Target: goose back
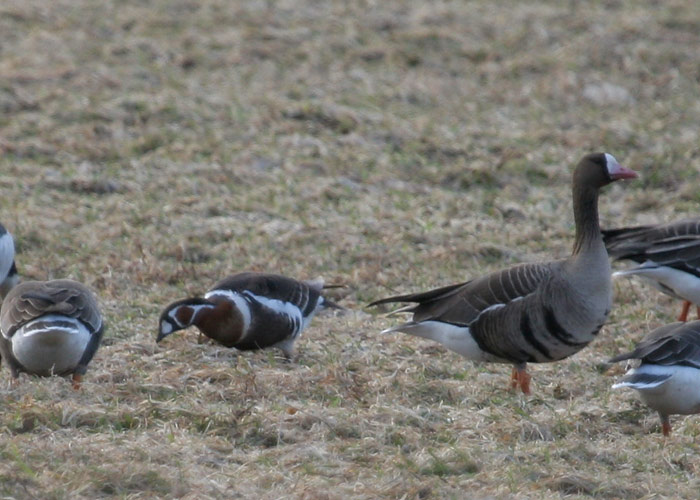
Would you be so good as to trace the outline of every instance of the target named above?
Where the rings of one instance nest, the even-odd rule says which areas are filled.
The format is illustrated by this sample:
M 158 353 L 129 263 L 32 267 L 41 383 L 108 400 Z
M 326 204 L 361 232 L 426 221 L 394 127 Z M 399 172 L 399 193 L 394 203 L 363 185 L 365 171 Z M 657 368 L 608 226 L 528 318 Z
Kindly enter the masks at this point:
M 317 306 L 321 295 L 322 281 L 300 281 L 281 275 L 266 273 L 242 272 L 219 281 L 210 289 L 209 294 L 218 290 L 225 290 L 249 296 L 262 297 L 269 299 L 291 304 L 299 308 L 304 316 L 310 314 Z
M 0 314 L 0 329 L 5 338 L 11 338 L 15 331 L 31 321 L 47 314 L 57 314 L 77 319 L 86 325 L 91 332 L 96 332 L 102 328 L 102 318 L 96 298 L 88 288 L 80 283 L 70 280 L 61 279 L 46 282 L 32 281 L 23 282 L 12 289 L 3 302 Z

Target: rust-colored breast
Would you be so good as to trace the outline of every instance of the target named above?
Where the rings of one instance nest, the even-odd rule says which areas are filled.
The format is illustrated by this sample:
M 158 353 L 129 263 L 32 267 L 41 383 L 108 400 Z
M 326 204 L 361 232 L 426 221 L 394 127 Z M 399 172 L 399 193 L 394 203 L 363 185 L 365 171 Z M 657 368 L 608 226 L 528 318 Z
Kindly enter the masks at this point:
M 228 300 L 221 298 L 213 298 L 210 300 L 216 304 L 214 308 L 201 311 L 196 319 L 195 325 L 208 337 L 219 342 L 227 347 L 233 347 L 242 339 L 244 332 L 244 325 L 242 316 L 234 304 Z M 190 316 L 192 312 L 190 309 Z
M 181 325 L 187 325 L 191 324 L 192 320 L 192 316 L 194 312 L 193 308 L 188 306 L 181 306 L 175 311 L 175 316 L 178 321 Z

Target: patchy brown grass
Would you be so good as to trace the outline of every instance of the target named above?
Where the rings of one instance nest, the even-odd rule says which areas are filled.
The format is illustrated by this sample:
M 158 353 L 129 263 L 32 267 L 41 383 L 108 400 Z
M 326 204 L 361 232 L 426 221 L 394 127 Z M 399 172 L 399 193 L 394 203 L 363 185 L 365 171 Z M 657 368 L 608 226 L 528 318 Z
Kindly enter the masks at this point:
M 661 438 L 657 418 L 629 392 L 608 390 L 620 368 L 609 369 L 602 362 L 677 314 L 674 303 L 635 282 L 619 282 L 611 321 L 593 346 L 568 361 L 533 367 L 535 396 L 527 398 L 507 392 L 508 366 L 476 366 L 433 344 L 404 336 L 380 336 L 390 320 L 362 312 L 363 304 L 385 295 L 451 283 L 517 262 L 566 255 L 573 227 L 568 185 L 572 164 L 585 152 L 602 149 L 643 174 L 641 181 L 610 187 L 600 201 L 604 225 L 649 223 L 697 215 L 700 160 L 698 154 L 700 9 L 695 1 L 491 2 L 191 1 L 107 2 L 27 0 L 0 4 L 0 216 L 17 240 L 19 269 L 25 278 L 73 277 L 93 287 L 102 299 L 110 330 L 78 394 L 63 380 L 24 378 L 12 389 L 5 368 L 0 386 L 0 496 L 15 498 L 297 498 L 310 500 L 352 498 L 697 498 L 699 417 L 675 418 L 672 438 Z M 154 345 L 157 312 L 170 300 L 203 290 L 225 274 L 247 268 L 348 284 L 333 296 L 355 312 L 317 317 L 300 344 L 298 363 L 284 364 L 271 352 L 242 354 L 197 341 L 193 331 Z

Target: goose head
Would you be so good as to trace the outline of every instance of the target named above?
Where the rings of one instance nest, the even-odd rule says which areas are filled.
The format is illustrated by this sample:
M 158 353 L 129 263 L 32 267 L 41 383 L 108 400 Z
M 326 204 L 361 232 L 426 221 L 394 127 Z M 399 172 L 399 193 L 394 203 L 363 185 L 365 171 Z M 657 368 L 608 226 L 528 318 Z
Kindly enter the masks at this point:
M 589 186 L 595 189 L 600 188 L 615 181 L 625 179 L 632 179 L 639 176 L 635 171 L 624 167 L 616 160 L 614 156 L 608 153 L 592 153 L 583 157 L 579 163 L 574 173 L 574 185 Z
M 209 309 L 215 306 L 211 302 L 205 299 L 197 297 L 193 297 L 176 301 L 167 306 L 162 313 L 159 320 L 159 327 L 156 342 L 159 342 L 168 336 L 177 331 L 187 328 L 195 323 L 197 314 L 203 309 Z

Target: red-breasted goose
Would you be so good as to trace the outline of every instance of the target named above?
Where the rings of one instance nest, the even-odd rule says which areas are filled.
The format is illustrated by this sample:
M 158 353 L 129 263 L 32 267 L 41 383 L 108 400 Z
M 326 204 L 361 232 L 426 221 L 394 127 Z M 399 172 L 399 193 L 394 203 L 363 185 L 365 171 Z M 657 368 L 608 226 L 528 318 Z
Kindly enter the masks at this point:
M 98 348 L 104 329 L 103 319 L 95 296 L 86 286 L 71 280 L 62 279 L 49 281 L 26 281 L 15 286 L 6 297 L 0 310 L 0 351 L 10 370 L 13 378 L 17 379 L 21 371 L 41 376 L 62 375 L 72 375 L 74 389 L 78 389 L 89 364 Z
M 179 300 L 167 306 L 160 316 L 157 342 L 179 330 L 195 326 L 205 335 L 225 346 L 243 350 L 253 350 L 275 347 L 280 348 L 287 359 L 291 361 L 294 351 L 294 345 L 317 311 L 325 307 L 340 307 L 322 296 L 323 281 L 298 281 L 281 275 L 251 272 L 243 272 L 224 279 L 217 283 L 202 297 L 195 297 Z
M 691 414 L 700 413 L 700 321 L 685 322 L 677 322 L 654 329 L 633 351 L 611 358 L 610 363 L 638 358 L 642 363 L 636 368 L 630 369 L 612 388 L 630 387 L 638 391 L 643 402 L 658 412 L 661 420 L 663 435 L 668 436 L 671 431 L 669 415 L 676 414 Z
M 654 286 L 663 292 L 673 297 L 684 301 L 683 309 L 677 321 L 686 321 L 691 303 L 696 305 L 699 319 L 700 317 L 700 219 L 687 219 L 667 224 L 621 228 L 603 231 L 603 236 L 609 255 L 616 260 L 627 260 L 639 264 L 629 269 L 615 272 L 612 276 L 638 276 L 647 280 Z
M 385 333 L 398 331 L 433 340 L 471 360 L 513 364 L 512 387 L 518 386 L 528 395 L 530 377 L 526 370 L 526 362 L 552 362 L 571 356 L 592 341 L 605 322 L 611 307 L 611 269 L 599 228 L 597 203 L 600 188 L 616 180 L 638 177 L 635 172 L 621 166 L 611 154 L 598 153 L 585 155 L 573 172 L 573 204 L 576 232 L 572 256 L 565 259 L 549 262 L 523 264 L 462 283 L 420 293 L 391 297 L 376 301 L 372 305 L 395 302 L 414 302 L 417 306 L 408 306 L 396 311 L 413 313 L 412 321 L 387 329 Z
M 1 223 L 0 226 L 0 298 L 4 298 L 17 283 L 19 279 L 14 259 L 15 253 L 14 241 L 12 236 Z

